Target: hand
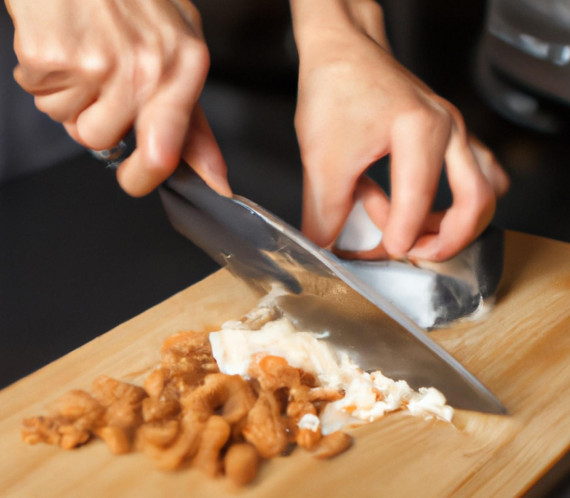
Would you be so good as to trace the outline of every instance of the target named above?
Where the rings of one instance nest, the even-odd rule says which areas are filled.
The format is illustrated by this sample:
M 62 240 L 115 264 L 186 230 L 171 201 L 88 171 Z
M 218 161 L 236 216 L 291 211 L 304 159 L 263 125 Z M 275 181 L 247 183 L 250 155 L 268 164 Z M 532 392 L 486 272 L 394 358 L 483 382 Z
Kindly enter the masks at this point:
M 209 68 L 209 54 L 203 36 L 199 14 L 193 5 L 185 0 L 80 0 L 50 0 L 44 3 L 33 0 L 5 0 L 15 26 L 15 49 L 20 63 L 14 72 L 17 82 L 35 97 L 36 106 L 57 121 L 61 122 L 72 137 L 87 148 L 98 150 L 110 148 L 117 144 L 132 127 L 136 129 L 137 149 L 118 169 L 117 178 L 123 189 L 133 196 L 145 195 L 156 187 L 173 172 L 182 156 L 210 186 L 224 194 L 230 193 L 224 160 L 206 119 L 197 102 Z
M 299 92 L 295 123 L 304 167 L 303 231 L 321 246 L 330 246 L 339 234 L 356 199 L 362 200 L 370 217 L 383 232 L 382 244 L 375 249 L 357 256 L 368 258 L 390 257 L 399 258 L 406 256 L 420 259 L 441 260 L 451 257 L 478 236 L 489 223 L 494 213 L 496 198 L 508 189 L 508 178 L 489 151 L 481 144 L 470 139 L 460 112 L 451 104 L 438 96 L 394 59 L 386 40 L 380 7 L 371 0 L 334 0 L 327 9 L 319 8 L 318 1 L 292 0 L 293 20 L 300 59 Z M 391 199 L 371 180 L 363 176 L 370 165 L 387 153 L 391 158 Z M 453 198 L 453 205 L 443 213 L 430 213 L 444 161 Z

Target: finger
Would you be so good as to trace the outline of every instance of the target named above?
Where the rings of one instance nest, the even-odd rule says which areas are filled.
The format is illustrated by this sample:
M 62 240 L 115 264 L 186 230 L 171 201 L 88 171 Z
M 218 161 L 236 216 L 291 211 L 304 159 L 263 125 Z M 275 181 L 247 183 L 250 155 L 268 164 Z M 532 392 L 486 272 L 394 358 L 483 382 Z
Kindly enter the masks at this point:
M 174 109 L 172 103 L 168 104 L 163 98 L 156 98 L 152 105 L 148 105 L 138 117 L 136 132 L 137 148 L 129 158 L 121 164 L 117 170 L 117 179 L 121 187 L 130 195 L 135 197 L 144 196 L 152 191 L 172 174 L 179 162 L 184 141 L 189 128 L 190 120 L 190 111 L 186 112 Z
M 382 230 L 388 218 L 389 208 L 389 200 L 384 191 L 370 178 L 363 176 L 359 181 L 354 194 L 355 203 L 339 237 L 338 237 L 333 250 L 339 256 L 346 259 L 363 259 L 374 260 L 387 258 L 388 254 L 382 243 Z
M 80 113 L 94 103 L 97 97 L 97 90 L 94 88 L 76 86 L 51 93 L 36 95 L 35 102 L 37 108 L 48 115 L 54 120 L 63 123 L 76 121 Z
M 458 134 L 453 135 L 446 157 L 448 178 L 453 197 L 453 202 L 451 206 L 443 215 L 439 224 L 439 233 L 421 237 L 408 255 L 412 258 L 440 261 L 450 258 L 474 240 L 485 228 L 491 220 L 494 212 L 496 201 L 493 189 L 480 170 L 476 161 L 466 140 Z
M 75 122 L 68 122 L 63 124 L 63 125 L 65 129 L 72 139 L 73 139 L 78 143 L 84 147 L 88 148 L 88 145 L 82 142 L 78 132 L 77 133 L 77 128 Z
M 349 168 L 327 168 L 322 166 L 318 168 L 304 169 L 303 192 L 302 232 L 310 239 L 322 247 L 329 247 L 338 236 L 353 204 L 353 194 L 356 184 L 357 178 L 347 177 L 340 173 L 350 171 Z M 322 163 L 327 164 L 328 160 Z
M 74 121 L 80 113 L 94 101 L 98 94 L 97 86 L 92 82 L 81 81 L 77 76 L 68 71 L 55 68 L 47 69 L 33 68 L 21 64 L 14 69 L 14 77 L 20 86 L 26 91 L 34 96 L 36 107 L 41 111 L 47 114 L 54 120 L 59 122 Z
M 133 126 L 136 117 L 137 107 L 131 86 L 124 74 L 118 73 L 104 85 L 98 98 L 82 111 L 76 118 L 76 126 L 82 142 L 88 144 L 89 148 L 96 150 L 108 149 L 116 145 Z
M 391 256 L 397 259 L 403 257 L 417 240 L 424 222 L 430 211 L 440 178 L 444 157 L 450 134 L 450 121 L 441 115 L 428 113 L 413 115 L 397 122 L 393 133 L 391 153 L 391 205 L 389 217 L 384 233 L 384 246 Z
M 510 178 L 500 164 L 493 153 L 481 142 L 473 136 L 469 136 L 469 144 L 473 154 L 482 172 L 492 187 L 497 197 L 501 197 L 506 194 L 510 186 Z
M 183 153 L 182 157 L 198 174 L 208 185 L 222 195 L 231 196 L 231 190 L 227 178 L 227 167 L 220 149 L 201 107 L 197 105 L 194 110 L 192 115 L 189 135 Z
M 16 81 L 25 91 L 34 95 L 50 94 L 76 85 L 76 78 L 68 71 L 54 67 L 39 67 L 37 64 L 33 66 L 25 64 L 20 64 L 13 70 L 13 76 Z
M 204 83 L 208 67 L 207 52 L 199 52 L 206 47 L 203 45 L 191 47 L 188 55 L 183 57 L 177 70 L 161 88 L 142 108 L 136 120 L 137 152 L 118 168 L 117 178 L 122 188 L 131 195 L 136 196 L 146 195 L 167 178 L 177 166 L 190 128 L 190 117 Z

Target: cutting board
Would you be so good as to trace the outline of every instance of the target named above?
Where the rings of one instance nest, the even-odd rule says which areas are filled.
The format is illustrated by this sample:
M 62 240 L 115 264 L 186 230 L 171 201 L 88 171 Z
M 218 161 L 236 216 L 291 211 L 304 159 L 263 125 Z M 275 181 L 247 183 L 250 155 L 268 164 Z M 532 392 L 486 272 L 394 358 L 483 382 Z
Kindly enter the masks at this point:
M 463 411 L 457 412 L 454 425 L 435 420 L 425 420 L 398 413 L 352 431 L 356 441 L 352 449 L 331 461 L 319 461 L 303 450 L 265 462 L 256 480 L 237 494 L 241 496 L 352 496 L 356 497 L 401 496 L 516 496 L 528 489 L 570 448 L 570 244 L 508 231 L 506 237 L 505 268 L 495 309 L 482 321 L 462 323 L 431 333 L 431 337 L 449 351 L 495 393 L 508 409 L 509 416 L 495 416 Z M 99 440 L 71 452 L 45 445 L 28 446 L 20 441 L 21 418 L 44 413 L 47 404 L 71 388 L 89 388 L 92 379 L 101 374 L 139 383 L 158 361 L 158 351 L 163 339 L 180 330 L 214 329 L 227 319 L 238 318 L 254 306 L 258 296 L 223 269 L 0 392 L 0 496 L 115 496 L 128 497 L 165 496 L 236 496 L 224 478 L 212 480 L 195 470 L 166 473 L 155 469 L 152 462 L 139 454 L 113 456 Z

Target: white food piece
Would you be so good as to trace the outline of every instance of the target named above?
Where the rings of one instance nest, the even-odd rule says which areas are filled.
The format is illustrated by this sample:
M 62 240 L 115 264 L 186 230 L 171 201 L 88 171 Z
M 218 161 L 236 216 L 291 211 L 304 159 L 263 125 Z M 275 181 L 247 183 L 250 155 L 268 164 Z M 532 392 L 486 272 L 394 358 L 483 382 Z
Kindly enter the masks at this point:
M 319 429 L 320 425 L 320 421 L 319 417 L 313 414 L 304 414 L 299 421 L 297 425 L 299 429 L 306 429 L 315 432 Z
M 370 218 L 361 200 L 357 200 L 354 205 L 340 234 L 335 242 L 335 247 L 340 250 L 351 251 L 366 251 L 374 249 L 380 244 L 383 234 Z
M 381 264 L 375 266 L 373 263 L 363 264 L 359 262 L 348 261 L 343 264 L 355 275 L 387 299 L 422 328 L 428 328 L 434 325 L 440 313 L 439 309 L 434 305 L 433 301 L 437 280 L 437 274 L 419 270 L 404 263 L 391 262 L 389 266 Z
M 252 356 L 261 353 L 282 357 L 292 366 L 301 369 L 315 376 L 322 388 L 344 390 L 345 396 L 339 400 L 329 403 L 320 415 L 321 432 L 326 435 L 349 425 L 355 425 L 373 421 L 392 411 L 407 410 L 410 414 L 427 418 L 437 418 L 450 422 L 453 416 L 453 408 L 446 404 L 446 399 L 442 393 L 433 387 L 421 388 L 415 392 L 404 380 L 395 381 L 385 376 L 379 371 L 369 373 L 362 371 L 344 351 L 335 352 L 326 341 L 321 340 L 318 334 L 296 330 L 292 323 L 286 317 L 266 323 L 260 330 L 255 331 L 231 327 L 231 323 L 226 324 L 224 329 L 210 333 L 210 341 L 214 356 L 222 373 L 246 377 Z M 309 418 L 303 424 L 315 423 Z

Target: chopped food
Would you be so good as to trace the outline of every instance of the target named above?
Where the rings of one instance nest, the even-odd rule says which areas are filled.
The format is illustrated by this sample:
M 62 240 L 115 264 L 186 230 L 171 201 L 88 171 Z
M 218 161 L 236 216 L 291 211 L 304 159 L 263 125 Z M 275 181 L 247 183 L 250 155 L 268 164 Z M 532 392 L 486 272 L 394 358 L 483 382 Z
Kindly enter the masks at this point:
M 239 322 L 229 322 L 219 331 L 210 333 L 213 355 L 221 372 L 256 377 L 265 389 L 276 389 L 283 385 L 291 389 L 291 401 L 288 410 L 293 411 L 303 402 L 314 403 L 324 407 L 319 413 L 321 431 L 325 435 L 347 427 L 370 422 L 382 417 L 389 412 L 405 410 L 414 415 L 451 421 L 454 409 L 446 404 L 446 400 L 442 393 L 433 387 L 414 390 L 403 380 L 395 381 L 385 376 L 379 371 L 368 373 L 361 370 L 346 353 L 333 350 L 318 334 L 296 330 L 292 323 L 284 317 L 264 323 L 258 331 L 241 328 Z M 316 387 L 299 384 L 299 372 L 306 376 L 314 376 Z M 301 410 L 298 420 L 305 414 Z
M 72 390 L 54 402 L 48 415 L 28 418 L 23 421 L 22 440 L 31 444 L 43 442 L 71 450 L 95 437 L 105 442 L 114 455 L 138 451 L 153 459 L 159 469 L 174 470 L 190 466 L 201 470 L 210 476 L 224 475 L 239 487 L 254 481 L 261 460 L 287 453 L 294 444 L 312 453 L 318 459 L 331 458 L 347 450 L 352 445 L 352 437 L 342 431 L 347 427 L 375 420 L 390 411 L 405 410 L 412 414 L 451 420 L 453 412 L 440 392 L 432 388 L 413 391 L 405 382 L 388 379 L 379 372 L 367 373 L 362 371 L 343 354 L 337 354 L 313 333 L 296 331 L 290 321 L 262 311 L 247 316 L 245 321 L 228 323 L 222 330 L 210 333 L 180 332 L 168 338 L 161 347 L 161 363 L 146 377 L 142 388 L 103 375 L 95 379 L 91 391 Z M 257 330 L 244 329 L 244 325 Z

